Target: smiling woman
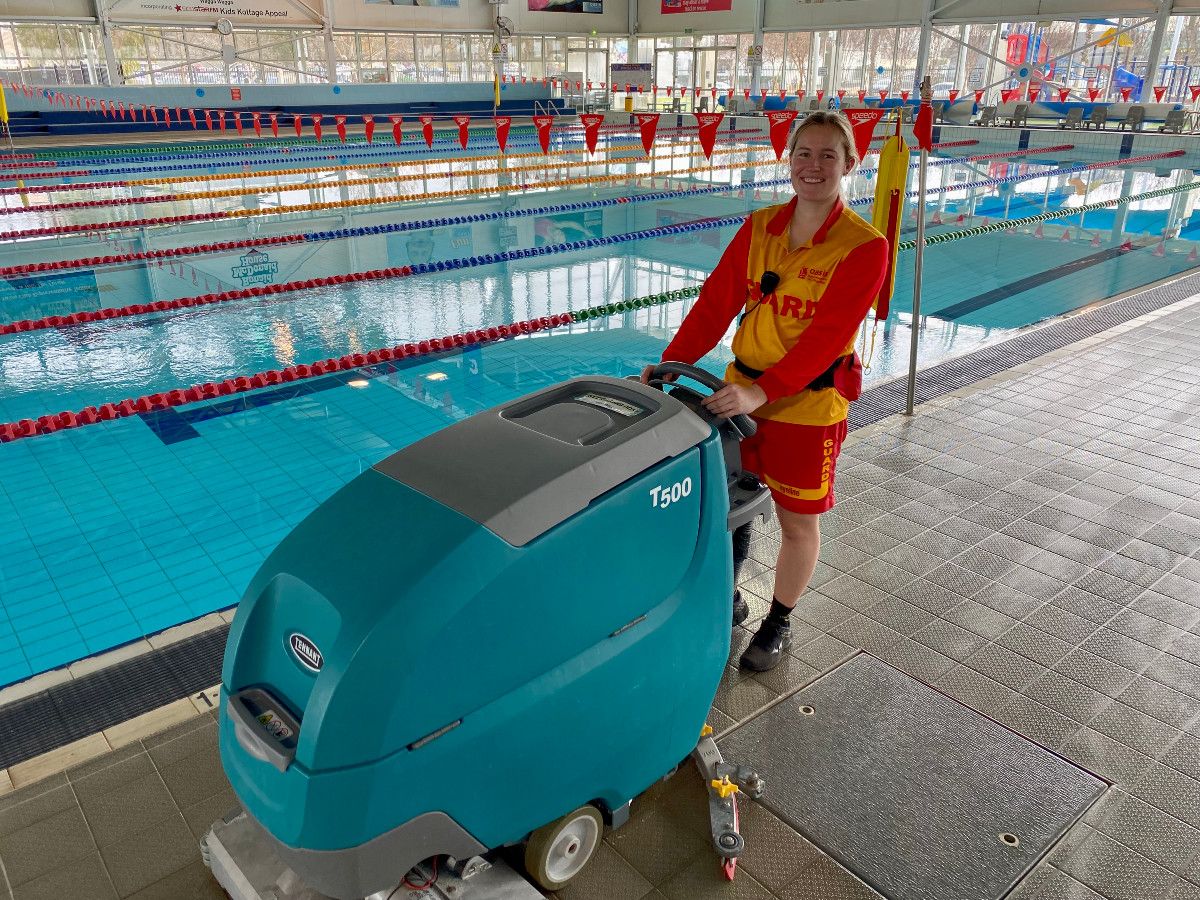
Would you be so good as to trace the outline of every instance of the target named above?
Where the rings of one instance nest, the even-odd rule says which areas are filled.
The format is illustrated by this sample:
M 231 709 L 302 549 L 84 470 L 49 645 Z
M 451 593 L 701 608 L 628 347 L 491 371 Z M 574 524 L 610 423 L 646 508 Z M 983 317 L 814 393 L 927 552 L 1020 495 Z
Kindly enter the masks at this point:
M 834 505 L 833 483 L 837 456 L 844 438 L 849 404 L 861 390 L 861 365 L 853 348 L 854 336 L 879 292 L 887 268 L 887 240 L 843 203 L 840 184 L 858 163 L 851 126 L 839 113 L 813 112 L 796 128 L 789 143 L 789 174 L 795 197 L 788 203 L 756 211 L 746 220 L 702 289 L 698 301 L 663 354 L 663 361 L 695 362 L 719 341 L 738 312 L 742 311 L 732 346 L 735 358 L 725 373 L 726 386 L 703 401 L 709 411 L 723 418 L 746 413 L 754 416 L 759 431 L 741 444 L 743 469 L 756 474 L 771 489 L 782 532 L 771 610 L 740 660 L 743 667 L 762 672 L 778 664 L 790 643 L 789 615 L 810 581 L 820 549 L 819 515 Z M 749 524 L 734 534 L 735 574 L 749 547 Z M 734 625 L 745 619 L 749 610 L 734 596 Z

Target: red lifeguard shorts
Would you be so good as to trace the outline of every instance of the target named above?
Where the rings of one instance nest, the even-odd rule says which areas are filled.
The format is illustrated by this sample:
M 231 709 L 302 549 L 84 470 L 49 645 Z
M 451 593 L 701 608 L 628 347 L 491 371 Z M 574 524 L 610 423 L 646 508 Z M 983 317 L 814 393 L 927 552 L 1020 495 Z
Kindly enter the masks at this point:
M 783 508 L 800 514 L 814 514 L 827 511 L 835 504 L 834 483 L 836 460 L 847 431 L 846 421 L 828 425 L 795 424 L 755 418 L 758 429 L 755 436 L 741 442 L 741 461 L 744 469 L 757 475 L 770 489 L 776 503 Z

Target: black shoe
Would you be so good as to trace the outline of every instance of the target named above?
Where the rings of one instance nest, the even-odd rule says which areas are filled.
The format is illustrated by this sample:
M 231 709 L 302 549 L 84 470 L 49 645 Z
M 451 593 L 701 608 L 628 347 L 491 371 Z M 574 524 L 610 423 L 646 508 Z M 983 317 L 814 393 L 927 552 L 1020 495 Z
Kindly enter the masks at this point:
M 764 672 L 772 669 L 781 661 L 785 650 L 791 646 L 791 633 L 789 624 L 782 624 L 769 617 L 763 621 L 740 660 L 740 667 L 758 672 Z
M 736 627 L 746 620 L 750 614 L 750 608 L 748 604 L 742 597 L 740 591 L 736 590 L 733 597 L 732 618 L 732 626 Z

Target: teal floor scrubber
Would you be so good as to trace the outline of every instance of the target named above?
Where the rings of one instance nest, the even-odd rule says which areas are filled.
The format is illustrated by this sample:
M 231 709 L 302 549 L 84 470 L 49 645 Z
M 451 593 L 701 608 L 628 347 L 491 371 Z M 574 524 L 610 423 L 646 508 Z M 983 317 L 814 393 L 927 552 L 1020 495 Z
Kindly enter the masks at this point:
M 223 766 L 242 807 L 206 835 L 204 852 L 220 882 L 235 899 L 314 897 L 387 899 L 401 884 L 423 877 L 466 885 L 489 867 L 489 851 L 523 844 L 526 870 L 544 889 L 560 887 L 586 864 L 607 826 L 623 825 L 632 800 L 695 751 L 728 656 L 732 584 L 730 529 L 769 510 L 769 493 L 739 471 L 737 442 L 755 426 L 747 417 L 713 421 L 690 388 L 593 376 L 575 379 L 470 417 L 399 451 L 355 478 L 306 518 L 270 555 L 249 585 L 231 627 L 222 674 L 220 748 Z M 714 842 L 730 874 L 741 846 L 728 776 L 737 776 L 706 739 L 696 757 L 713 788 Z M 685 374 L 713 389 L 722 382 L 697 369 L 668 362 L 657 375 Z M 488 896 L 521 897 L 496 886 Z

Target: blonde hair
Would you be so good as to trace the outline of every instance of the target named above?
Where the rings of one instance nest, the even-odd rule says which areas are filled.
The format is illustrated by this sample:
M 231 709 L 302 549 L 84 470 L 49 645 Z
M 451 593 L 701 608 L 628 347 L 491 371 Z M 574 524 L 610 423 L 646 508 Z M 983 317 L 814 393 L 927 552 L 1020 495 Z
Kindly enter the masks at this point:
M 858 156 L 852 128 L 847 118 L 843 115 L 837 112 L 817 110 L 810 113 L 797 124 L 790 137 L 787 147 L 789 157 L 794 150 L 800 135 L 809 128 L 824 126 L 833 128 L 838 134 L 846 159 L 852 161 L 851 170 L 859 165 L 861 161 Z

